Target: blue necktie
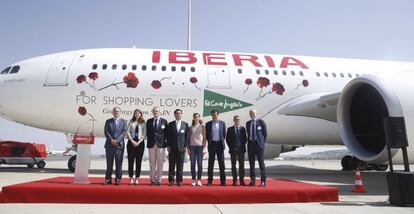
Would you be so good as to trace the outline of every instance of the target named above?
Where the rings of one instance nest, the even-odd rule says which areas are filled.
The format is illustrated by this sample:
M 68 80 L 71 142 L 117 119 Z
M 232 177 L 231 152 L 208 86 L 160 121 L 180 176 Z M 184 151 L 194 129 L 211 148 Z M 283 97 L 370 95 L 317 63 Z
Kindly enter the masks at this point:
M 252 140 L 256 140 L 256 122 L 257 121 L 253 120 L 252 129 Z
M 240 145 L 240 136 L 239 127 L 236 127 L 236 142 L 237 146 Z

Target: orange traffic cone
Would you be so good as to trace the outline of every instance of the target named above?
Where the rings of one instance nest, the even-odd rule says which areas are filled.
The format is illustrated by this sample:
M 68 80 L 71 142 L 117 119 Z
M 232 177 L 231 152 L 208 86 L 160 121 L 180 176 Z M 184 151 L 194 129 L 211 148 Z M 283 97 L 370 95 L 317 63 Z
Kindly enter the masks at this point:
M 366 193 L 366 191 L 364 187 L 362 182 L 362 178 L 361 174 L 359 170 L 359 168 L 356 168 L 355 184 L 355 188 L 351 191 L 357 193 Z

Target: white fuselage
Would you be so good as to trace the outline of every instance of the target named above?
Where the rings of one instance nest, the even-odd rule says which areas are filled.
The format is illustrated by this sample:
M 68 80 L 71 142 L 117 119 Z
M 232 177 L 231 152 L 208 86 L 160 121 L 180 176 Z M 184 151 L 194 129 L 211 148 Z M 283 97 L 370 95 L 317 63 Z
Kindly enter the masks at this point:
M 279 115 L 278 110 L 293 100 L 304 95 L 319 93 L 339 93 L 348 82 L 359 75 L 370 73 L 390 72 L 390 68 L 402 70 L 414 68 L 410 63 L 293 56 L 187 51 L 135 49 L 92 49 L 66 52 L 39 57 L 15 63 L 21 67 L 18 73 L 0 75 L 0 88 L 1 92 L 0 113 L 3 117 L 13 121 L 44 129 L 72 133 L 78 132 L 85 133 L 92 132 L 103 138 L 103 127 L 105 120 L 112 117 L 111 110 L 118 105 L 122 111 L 121 116 L 125 119 L 130 119 L 135 108 L 143 111 L 145 119 L 152 117 L 151 109 L 156 106 L 160 107 L 162 116 L 170 121 L 174 119 L 173 111 L 178 108 L 183 110 L 183 120 L 191 123 L 193 113 L 201 113 L 206 123 L 210 119 L 209 112 L 213 107 L 221 112 L 219 116 L 230 127 L 233 123 L 233 115 L 240 115 L 243 124 L 249 120 L 248 110 L 256 109 L 259 116 L 268 124 L 268 143 L 283 144 L 342 144 L 338 132 L 336 122 L 310 117 Z M 88 114 L 82 116 L 78 111 L 80 107 L 84 107 Z M 130 71 L 139 80 L 138 85 L 134 78 L 127 78 Z M 266 86 L 266 77 L 271 85 Z M 84 82 L 81 75 L 86 75 Z M 272 92 L 272 86 L 277 83 L 275 87 Z M 94 125 L 91 118 L 95 119 Z

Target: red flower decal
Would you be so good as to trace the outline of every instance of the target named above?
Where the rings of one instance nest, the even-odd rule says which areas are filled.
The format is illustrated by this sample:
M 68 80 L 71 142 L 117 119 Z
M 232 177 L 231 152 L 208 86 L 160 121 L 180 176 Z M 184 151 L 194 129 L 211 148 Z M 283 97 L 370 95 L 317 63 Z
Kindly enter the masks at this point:
M 273 83 L 272 90 L 272 92 L 274 92 L 279 95 L 283 95 L 283 94 L 285 91 L 285 89 L 283 85 L 279 83 Z
M 155 89 L 159 89 L 162 85 L 160 81 L 158 80 L 153 80 L 151 84 L 151 86 Z
M 190 82 L 194 84 L 198 82 L 198 79 L 195 77 L 191 77 L 190 80 Z
M 266 87 L 270 85 L 270 82 L 268 78 L 264 77 L 259 77 L 257 81 L 257 85 L 261 88 L 262 88 Z
M 98 79 L 98 73 L 96 72 L 91 72 L 91 74 L 90 72 L 88 76 L 91 80 L 96 81 L 94 80 Z
M 195 88 L 199 90 L 200 92 L 201 90 L 197 85 L 198 79 L 195 77 L 191 77 L 190 80 L 191 83 L 194 84 Z
M 78 108 L 78 113 L 83 116 L 85 116 L 87 113 L 87 109 L 86 108 L 81 106 L 81 107 Z
M 303 80 L 302 83 L 303 86 L 306 87 L 309 85 L 309 81 L 307 80 Z
M 139 80 L 133 72 L 129 72 L 128 75 L 124 76 L 123 81 L 127 86 L 127 88 L 136 88 L 139 83 Z
M 246 93 L 249 88 L 249 87 L 253 82 L 251 78 L 246 78 L 245 81 L 246 86 L 247 84 L 247 88 L 242 92 L 245 93 Z
M 86 82 L 86 76 L 84 75 L 79 75 L 76 80 L 78 84 L 85 82 Z

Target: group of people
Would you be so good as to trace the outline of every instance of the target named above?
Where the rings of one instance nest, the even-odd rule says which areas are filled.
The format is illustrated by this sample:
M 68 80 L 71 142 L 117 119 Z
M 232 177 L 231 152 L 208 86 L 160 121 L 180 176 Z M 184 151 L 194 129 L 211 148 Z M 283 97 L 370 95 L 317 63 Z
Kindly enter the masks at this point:
M 213 182 L 213 170 L 216 157 L 218 161 L 220 174 L 220 186 L 226 186 L 224 155 L 225 144 L 227 143 L 231 159 L 233 181 L 232 185 L 236 187 L 239 173 L 239 185 L 246 186 L 245 180 L 244 159 L 247 144 L 248 157 L 250 166 L 250 181 L 249 186 L 255 186 L 256 177 L 255 170 L 255 161 L 257 157 L 261 173 L 260 187 L 266 187 L 266 176 L 264 158 L 264 152 L 267 135 L 267 129 L 264 121 L 256 117 L 256 110 L 249 110 L 250 120 L 246 123 L 246 127 L 241 126 L 239 116 L 235 115 L 233 119 L 234 125 L 226 129 L 225 121 L 219 120 L 219 113 L 216 109 L 211 111 L 212 120 L 203 125 L 200 114 L 194 113 L 191 125 L 181 120 L 183 111 L 177 108 L 174 112 L 175 120 L 168 123 L 166 119 L 160 117 L 160 110 L 157 106 L 152 109 L 153 117 L 145 121 L 141 110 L 135 109 L 132 118 L 129 122 L 120 118 L 120 107 L 113 108 L 113 118 L 106 120 L 104 131 L 106 138 L 105 147 L 107 168 L 103 185 L 112 184 L 113 163 L 115 159 L 115 185 L 119 185 L 122 177 L 122 166 L 125 144 L 124 139 L 128 138 L 127 147 L 129 185 L 138 185 L 141 172 L 141 166 L 146 140 L 148 150 L 150 166 L 150 185 L 161 185 L 163 166 L 166 148 L 168 152 L 168 185 L 183 186 L 183 169 L 185 154 L 189 153 L 191 165 L 192 186 L 202 186 L 202 164 L 203 156 L 208 152 L 208 173 L 207 186 L 211 186 Z M 237 174 L 237 161 L 239 165 Z

